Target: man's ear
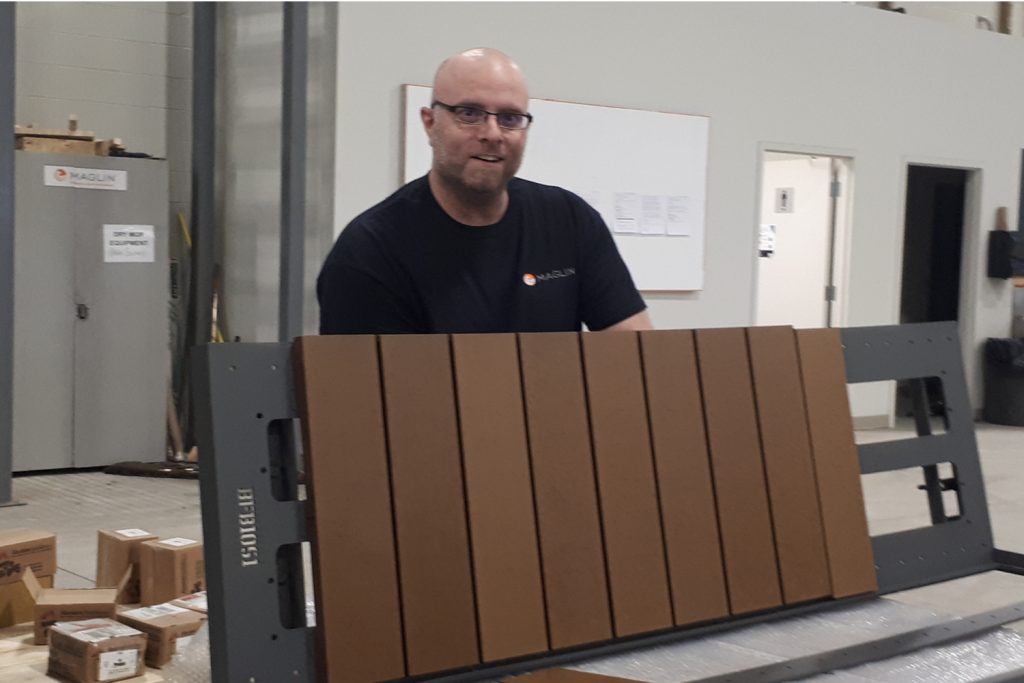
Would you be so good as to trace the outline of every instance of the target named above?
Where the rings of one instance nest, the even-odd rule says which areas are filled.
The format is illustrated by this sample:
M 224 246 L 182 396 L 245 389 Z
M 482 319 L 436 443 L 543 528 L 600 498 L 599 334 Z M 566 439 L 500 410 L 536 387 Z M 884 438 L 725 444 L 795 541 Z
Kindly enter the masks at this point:
M 420 112 L 420 116 L 425 130 L 429 137 L 432 128 L 435 123 L 433 108 L 428 107 L 421 107 Z

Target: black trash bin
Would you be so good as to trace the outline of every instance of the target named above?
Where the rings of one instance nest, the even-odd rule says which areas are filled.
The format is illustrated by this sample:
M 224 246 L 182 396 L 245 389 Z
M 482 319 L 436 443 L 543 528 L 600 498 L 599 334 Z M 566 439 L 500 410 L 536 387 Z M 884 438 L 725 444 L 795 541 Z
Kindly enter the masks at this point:
M 1024 426 L 1024 339 L 989 338 L 985 343 L 984 384 L 984 400 L 983 419 L 989 423 L 1018 426 Z

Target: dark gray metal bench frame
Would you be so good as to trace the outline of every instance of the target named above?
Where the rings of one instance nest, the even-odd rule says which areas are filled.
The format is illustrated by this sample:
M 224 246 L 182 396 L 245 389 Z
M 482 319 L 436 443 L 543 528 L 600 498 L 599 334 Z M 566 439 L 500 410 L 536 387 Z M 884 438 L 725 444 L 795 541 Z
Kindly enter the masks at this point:
M 315 682 L 313 628 L 306 626 L 301 544 L 307 539 L 305 502 L 298 500 L 296 478 L 296 406 L 290 343 L 205 345 L 199 352 L 195 372 L 198 440 L 203 459 L 200 479 L 209 602 L 212 675 L 216 683 Z M 863 474 L 922 467 L 933 525 L 872 538 L 881 594 L 993 570 L 1024 574 L 1024 555 L 994 548 L 956 323 L 919 324 L 842 329 L 848 384 L 907 379 L 912 391 L 919 438 L 858 446 Z M 738 627 L 756 622 L 847 605 L 862 598 L 824 601 L 623 640 L 459 671 L 435 678 L 451 683 L 486 679 Z M 941 378 L 946 433 L 931 434 L 925 378 Z M 943 507 L 942 489 L 957 491 L 959 514 L 949 517 Z M 885 657 L 917 646 L 895 641 L 884 649 Z M 952 463 L 956 477 L 940 479 L 937 464 Z M 752 675 L 729 677 L 731 681 L 767 679 Z M 828 662 L 819 662 L 816 670 L 827 671 Z

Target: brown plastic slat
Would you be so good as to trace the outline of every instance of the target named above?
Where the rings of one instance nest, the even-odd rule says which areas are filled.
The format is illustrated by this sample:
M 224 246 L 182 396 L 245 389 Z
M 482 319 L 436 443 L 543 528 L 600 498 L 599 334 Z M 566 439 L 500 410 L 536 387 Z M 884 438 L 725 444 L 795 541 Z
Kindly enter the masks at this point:
M 478 663 L 479 655 L 460 450 L 448 337 L 444 335 L 399 335 L 379 337 L 391 462 L 408 674 L 417 675 Z
M 318 604 L 317 624 L 318 670 L 323 680 L 332 683 L 367 683 L 405 676 L 405 672 L 389 478 L 376 339 L 371 336 L 300 337 L 295 346 L 299 405 L 304 432 L 314 581 Z
M 731 609 L 734 615 L 779 606 L 782 601 L 754 400 L 746 338 L 742 328 L 697 330 L 696 339 L 709 443 Z
M 706 438 L 693 335 L 692 331 L 666 330 L 640 332 L 650 421 L 674 609 L 675 624 L 680 625 L 726 616 L 729 611 L 714 495 Z
M 584 362 L 607 560 L 615 635 L 619 637 L 670 627 L 673 623 L 666 565 L 637 334 L 628 332 L 596 332 L 582 334 Z
M 758 327 L 747 330 L 762 444 L 784 600 L 788 604 L 830 596 L 831 589 L 818 494 L 810 446 L 810 440 L 794 330 L 790 327 Z
M 845 365 L 839 331 L 835 329 L 797 330 L 797 340 L 808 415 L 812 450 L 817 476 L 833 595 L 839 598 L 878 590 L 871 543 L 866 517 L 857 449 L 855 443 L 846 382 Z
M 611 639 L 612 631 L 607 583 L 578 333 L 532 333 L 518 335 L 539 532 L 547 613 L 552 649 Z
M 483 661 L 494 661 L 548 650 L 548 644 L 537 535 L 516 338 L 513 334 L 467 334 L 451 336 L 460 420 L 481 648 Z

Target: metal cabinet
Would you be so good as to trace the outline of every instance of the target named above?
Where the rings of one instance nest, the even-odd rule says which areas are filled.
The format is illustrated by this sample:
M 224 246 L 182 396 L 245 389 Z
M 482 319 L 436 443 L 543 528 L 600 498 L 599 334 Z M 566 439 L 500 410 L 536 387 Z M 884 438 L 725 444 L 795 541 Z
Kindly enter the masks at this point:
M 168 173 L 166 161 L 40 154 L 17 152 L 16 169 L 13 454 L 14 471 L 92 467 L 127 460 L 157 461 L 165 456 L 165 414 L 169 371 L 168 318 Z

